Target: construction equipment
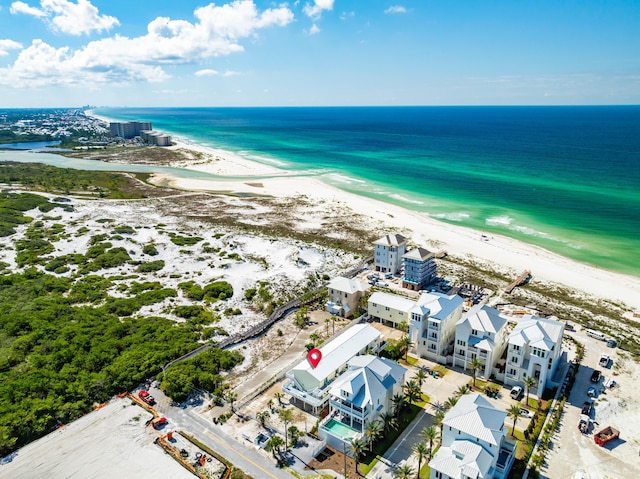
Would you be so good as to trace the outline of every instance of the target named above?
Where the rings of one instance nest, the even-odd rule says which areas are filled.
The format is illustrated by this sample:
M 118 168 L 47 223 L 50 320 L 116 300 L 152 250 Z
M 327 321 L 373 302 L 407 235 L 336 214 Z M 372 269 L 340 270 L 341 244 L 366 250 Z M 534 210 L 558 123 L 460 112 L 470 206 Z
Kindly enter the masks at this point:
M 151 406 L 153 406 L 156 402 L 153 396 L 151 396 L 149 392 L 146 390 L 142 390 L 138 392 L 138 396 L 142 401 Z

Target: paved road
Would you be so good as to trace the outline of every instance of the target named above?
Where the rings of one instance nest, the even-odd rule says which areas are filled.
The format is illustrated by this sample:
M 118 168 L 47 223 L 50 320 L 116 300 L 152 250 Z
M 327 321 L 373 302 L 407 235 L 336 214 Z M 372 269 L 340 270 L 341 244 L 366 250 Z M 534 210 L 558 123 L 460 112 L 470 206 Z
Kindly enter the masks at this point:
M 193 436 L 232 463 L 254 478 L 277 479 L 292 479 L 290 474 L 276 467 L 275 460 L 269 460 L 256 451 L 237 441 L 225 433 L 198 413 L 198 405 L 193 405 L 183 408 L 179 406 L 171 406 L 170 402 L 159 389 L 152 388 L 151 392 L 158 402 L 156 410 L 168 419 L 170 428 L 184 431 Z

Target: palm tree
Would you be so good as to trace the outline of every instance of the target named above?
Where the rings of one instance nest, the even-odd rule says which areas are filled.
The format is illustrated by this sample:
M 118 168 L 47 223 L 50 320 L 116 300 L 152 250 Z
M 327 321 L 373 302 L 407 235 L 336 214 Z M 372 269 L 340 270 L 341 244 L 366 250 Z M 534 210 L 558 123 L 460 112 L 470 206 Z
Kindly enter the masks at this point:
M 405 404 L 405 396 L 402 394 L 397 394 L 392 397 L 392 402 L 394 406 L 394 413 L 396 417 L 398 417 L 400 413 L 401 410 Z
M 407 333 L 409 330 L 409 323 L 406 321 L 401 321 L 396 327 L 397 329 L 404 333 Z
M 281 407 L 282 405 L 282 398 L 284 397 L 284 393 L 278 392 L 277 391 L 274 395 L 274 396 L 278 401 L 278 403 Z
M 278 435 L 272 435 L 265 445 L 265 450 L 273 454 L 274 458 L 278 459 L 277 455 L 280 455 L 282 445 L 286 442 Z
M 408 403 L 413 403 L 422 397 L 420 385 L 419 387 L 418 383 L 414 380 L 409 380 L 404 386 L 405 392 L 405 396 Z
M 435 426 L 424 427 L 420 434 L 423 439 L 429 443 L 429 459 L 431 459 L 430 455 L 433 448 L 433 443 L 439 436 L 438 431 Z
M 481 361 L 476 357 L 473 357 L 469 363 L 469 367 L 471 368 L 473 377 L 473 386 L 475 389 L 476 385 L 476 379 L 477 371 L 483 366 Z
M 315 347 L 317 343 L 320 339 L 320 336 L 315 332 L 310 334 L 309 338 L 314 346 Z
M 520 402 L 517 402 L 519 403 L 513 405 L 507 410 L 508 416 L 513 418 L 514 419 L 512 431 L 512 436 L 514 436 L 515 432 L 515 426 L 517 421 L 522 415 Z
M 273 411 L 273 399 L 269 399 L 267 402 L 267 406 L 272 413 Z
M 400 344 L 403 349 L 404 349 L 405 355 L 405 361 L 409 360 L 408 359 L 408 352 L 411 347 L 414 343 L 411 340 L 408 334 L 405 334 L 400 340 Z
M 256 414 L 256 418 L 258 421 L 262 426 L 262 427 L 266 428 L 266 423 L 270 415 L 269 411 L 261 411 L 263 412 L 259 412 Z
M 412 449 L 412 452 L 417 455 L 418 459 L 418 471 L 416 475 L 416 479 L 420 479 L 420 471 L 422 463 L 424 457 L 428 455 L 430 458 L 431 452 L 431 448 L 427 446 L 426 442 L 419 442 L 415 444 Z
M 449 410 L 455 406 L 457 404 L 458 398 L 454 396 L 450 397 L 445 401 L 444 406 L 445 410 Z
M 287 434 L 286 436 L 287 428 L 287 424 L 292 421 L 293 417 L 293 410 L 283 408 L 278 411 L 278 413 L 280 421 L 284 423 L 285 437 L 285 450 L 287 450 Z
M 527 407 L 529 404 L 529 394 L 531 389 L 535 386 L 537 386 L 537 381 L 534 377 L 530 376 L 529 376 L 524 379 L 524 383 L 526 387 L 526 401 Z
M 369 446 L 369 452 L 372 452 L 372 447 L 373 443 L 382 433 L 383 429 L 381 424 L 377 421 L 373 421 L 366 424 L 365 435 L 367 438 Z
M 234 412 L 234 403 L 237 399 L 237 394 L 233 391 L 229 391 L 226 396 L 226 402 L 227 400 L 230 404 L 232 412 Z
M 330 321 L 331 323 L 331 318 L 325 318 L 324 323 L 325 321 L 325 335 L 328 336 L 328 330 Z
M 356 473 L 359 474 L 358 467 L 359 459 L 363 456 L 366 446 L 366 444 L 360 439 L 352 439 L 351 442 L 351 450 L 355 463 Z M 345 473 L 346 476 L 346 470 Z
M 439 410 L 435 413 L 433 422 L 435 426 L 439 426 L 440 430 L 440 437 L 442 437 L 443 429 L 444 425 L 443 421 L 445 416 L 445 412 L 441 410 Z
M 469 386 L 465 384 L 465 385 L 460 386 L 456 391 L 455 394 L 456 396 L 460 397 L 468 393 L 470 390 Z
M 411 479 L 415 472 L 409 465 L 405 463 L 394 470 L 393 477 L 397 479 Z
M 418 382 L 418 383 L 420 386 L 421 387 L 424 381 L 427 377 L 428 376 L 426 372 L 422 369 L 419 369 L 416 373 L 414 377 Z
M 332 326 L 332 335 L 335 335 L 335 324 L 337 320 L 336 316 L 331 318 Z
M 390 412 L 384 412 L 380 417 L 383 427 L 383 433 L 387 433 L 396 428 L 397 426 L 397 422 L 395 416 Z

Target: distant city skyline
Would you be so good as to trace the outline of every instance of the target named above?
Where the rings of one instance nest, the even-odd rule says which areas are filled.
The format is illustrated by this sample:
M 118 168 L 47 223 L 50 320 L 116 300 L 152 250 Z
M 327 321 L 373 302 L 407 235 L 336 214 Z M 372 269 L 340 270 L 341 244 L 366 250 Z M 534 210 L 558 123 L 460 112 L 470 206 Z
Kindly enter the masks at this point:
M 414 0 L 301 0 L 290 2 L 251 0 L 192 1 L 147 0 L 99 2 L 95 0 L 0 0 L 0 108 L 80 106 L 84 104 L 118 106 L 261 106 L 410 105 L 563 105 L 640 104 L 640 2 L 631 0 L 613 2 L 452 0 L 448 1 Z

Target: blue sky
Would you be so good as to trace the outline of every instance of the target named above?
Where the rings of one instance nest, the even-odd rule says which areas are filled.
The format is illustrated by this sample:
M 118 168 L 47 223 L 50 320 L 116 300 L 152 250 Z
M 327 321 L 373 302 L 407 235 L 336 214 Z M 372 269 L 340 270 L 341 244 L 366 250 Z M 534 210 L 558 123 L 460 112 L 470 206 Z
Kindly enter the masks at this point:
M 489 105 L 640 104 L 640 1 L 486 0 L 304 0 L 289 2 L 253 0 L 219 1 L 215 3 L 189 0 L 40 0 L 0 1 L 0 107 L 44 107 L 92 105 L 129 106 L 406 105 Z

